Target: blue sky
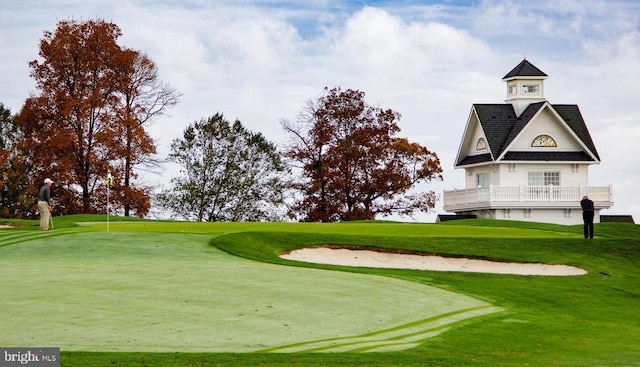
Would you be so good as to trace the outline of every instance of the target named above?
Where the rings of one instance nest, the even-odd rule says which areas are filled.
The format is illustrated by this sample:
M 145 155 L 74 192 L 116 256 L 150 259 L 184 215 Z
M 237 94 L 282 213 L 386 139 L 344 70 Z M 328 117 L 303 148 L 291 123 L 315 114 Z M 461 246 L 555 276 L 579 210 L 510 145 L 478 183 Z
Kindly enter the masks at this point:
M 640 75 L 640 2 L 635 0 L 441 1 L 366 1 L 132 0 L 128 1 L 76 0 L 0 0 L 0 101 L 16 113 L 35 86 L 29 75 L 28 62 L 37 58 L 38 44 L 44 30 L 54 31 L 58 20 L 101 18 L 116 23 L 122 30 L 121 45 L 143 51 L 158 64 L 161 77 L 183 94 L 180 104 L 150 128 L 152 136 L 157 140 L 161 157 L 168 153 L 171 140 L 179 136 L 187 124 L 221 111 L 228 119 L 240 119 L 250 130 L 259 131 L 276 143 L 284 142 L 280 119 L 294 119 L 306 100 L 318 97 L 326 86 L 364 90 L 367 102 L 401 112 L 401 134 L 439 153 L 446 181 L 427 187 L 438 192 L 464 186 L 464 172 L 452 167 L 472 103 L 503 103 L 507 92 L 501 78 L 525 57 L 549 76 L 545 84 L 545 94 L 550 103 L 579 105 L 603 162 L 590 168 L 589 185 L 614 185 L 614 206 L 607 214 L 632 214 L 640 223 L 640 154 L 634 153 L 640 136 L 640 119 L 636 91 Z M 161 185 L 170 178 L 143 172 L 145 182 Z M 431 214 L 417 220 L 434 219 Z

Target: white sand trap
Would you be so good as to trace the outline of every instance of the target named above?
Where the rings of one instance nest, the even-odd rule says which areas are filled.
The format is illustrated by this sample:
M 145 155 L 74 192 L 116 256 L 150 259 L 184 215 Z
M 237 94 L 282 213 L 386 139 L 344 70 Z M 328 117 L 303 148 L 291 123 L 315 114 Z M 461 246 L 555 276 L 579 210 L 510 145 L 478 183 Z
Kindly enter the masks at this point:
M 457 258 L 428 255 L 393 253 L 365 250 L 357 250 L 342 248 L 314 247 L 298 249 L 280 256 L 285 259 L 314 263 L 360 267 L 390 268 L 424 270 L 441 271 L 471 272 L 505 274 L 555 276 L 571 276 L 588 274 L 584 269 L 566 265 L 554 265 L 535 263 L 515 263 L 463 258 Z

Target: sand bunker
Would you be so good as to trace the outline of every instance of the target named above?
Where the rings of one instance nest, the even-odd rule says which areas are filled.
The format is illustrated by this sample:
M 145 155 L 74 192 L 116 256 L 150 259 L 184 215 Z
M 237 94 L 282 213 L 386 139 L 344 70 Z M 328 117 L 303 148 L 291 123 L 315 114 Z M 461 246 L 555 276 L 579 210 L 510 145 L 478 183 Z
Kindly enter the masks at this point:
M 441 271 L 472 272 L 523 275 L 560 276 L 571 276 L 588 274 L 584 269 L 565 265 L 552 265 L 536 263 L 514 263 L 462 258 L 456 258 L 428 255 L 394 253 L 366 250 L 357 250 L 342 248 L 315 247 L 300 249 L 281 255 L 281 258 L 298 261 L 314 263 L 360 267 L 390 268 L 424 270 Z

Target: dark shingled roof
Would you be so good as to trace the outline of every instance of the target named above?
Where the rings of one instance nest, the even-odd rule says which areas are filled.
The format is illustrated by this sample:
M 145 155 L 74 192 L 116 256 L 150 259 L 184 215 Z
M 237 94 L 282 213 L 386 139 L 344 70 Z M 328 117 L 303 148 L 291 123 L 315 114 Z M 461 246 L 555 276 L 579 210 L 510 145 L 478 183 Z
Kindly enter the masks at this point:
M 547 77 L 548 75 L 543 72 L 535 66 L 528 61 L 529 60 L 524 59 L 521 63 L 516 66 L 516 67 L 503 77 L 503 80 L 509 78 L 521 76 L 530 77 Z
M 487 162 L 491 162 L 492 160 L 490 152 L 485 154 L 468 156 L 461 160 L 458 164 L 461 165 L 467 165 L 480 163 Z
M 599 161 L 600 158 L 592 139 L 577 105 L 553 105 L 554 109 L 570 127 L 574 132 L 595 156 Z
M 516 116 L 512 104 L 474 104 L 473 106 L 487 141 L 491 154 L 464 156 L 458 157 L 457 166 L 480 163 L 497 159 L 521 132 L 524 128 L 546 103 L 545 101 L 530 104 L 520 116 Z M 577 105 L 550 105 L 567 124 L 595 157 L 599 160 L 599 156 Z M 594 161 L 588 152 L 507 152 L 504 160 L 569 161 Z
M 503 148 L 503 144 L 516 125 L 520 125 L 521 121 L 516 117 L 515 112 L 511 104 L 474 104 L 473 107 L 475 110 L 486 137 L 489 148 L 494 158 L 498 157 Z
M 477 217 L 476 215 L 472 214 L 465 215 L 461 214 L 439 214 L 436 219 L 436 223 L 440 223 L 442 222 L 454 220 L 469 219 L 476 219 Z
M 567 152 L 532 152 L 512 151 L 508 151 L 504 156 L 503 160 L 508 161 L 579 161 L 594 161 L 592 157 L 583 151 Z
M 530 121 L 540 110 L 545 103 L 546 102 L 537 102 L 529 105 L 522 113 L 519 117 L 517 122 L 514 126 L 507 138 L 503 141 L 502 146 L 500 153 L 501 154 L 508 145 L 512 143 L 517 136 L 524 128 Z
M 600 215 L 600 222 L 616 222 L 631 223 L 635 224 L 635 222 L 632 216 L 633 215 Z

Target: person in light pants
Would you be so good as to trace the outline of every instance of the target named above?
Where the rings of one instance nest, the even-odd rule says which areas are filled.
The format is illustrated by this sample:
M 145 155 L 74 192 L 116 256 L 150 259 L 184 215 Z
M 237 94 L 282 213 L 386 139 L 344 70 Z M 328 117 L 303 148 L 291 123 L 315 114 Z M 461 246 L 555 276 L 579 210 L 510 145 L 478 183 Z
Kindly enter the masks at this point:
M 49 230 L 50 214 L 51 207 L 50 188 L 53 183 L 52 179 L 46 178 L 43 185 L 40 190 L 38 204 L 38 209 L 40 213 L 40 229 L 44 231 Z

